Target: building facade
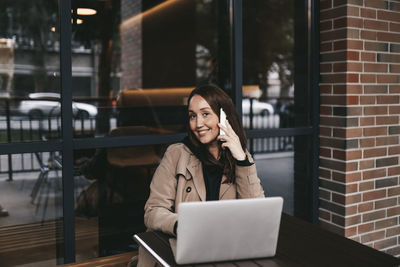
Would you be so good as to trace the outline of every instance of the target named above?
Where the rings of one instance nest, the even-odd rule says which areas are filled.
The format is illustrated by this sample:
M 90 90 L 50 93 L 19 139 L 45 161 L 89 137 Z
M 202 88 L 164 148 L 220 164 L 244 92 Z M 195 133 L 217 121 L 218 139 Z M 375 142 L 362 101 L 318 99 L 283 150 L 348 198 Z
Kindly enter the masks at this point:
M 399 68 L 400 58 L 400 3 L 396 1 L 351 0 L 339 1 L 320 1 L 320 71 L 321 75 L 320 86 L 320 120 L 319 217 L 321 225 L 337 233 L 398 257 L 400 253 L 400 233 L 399 216 L 400 212 L 399 159 L 400 148 L 399 144 L 400 82 Z

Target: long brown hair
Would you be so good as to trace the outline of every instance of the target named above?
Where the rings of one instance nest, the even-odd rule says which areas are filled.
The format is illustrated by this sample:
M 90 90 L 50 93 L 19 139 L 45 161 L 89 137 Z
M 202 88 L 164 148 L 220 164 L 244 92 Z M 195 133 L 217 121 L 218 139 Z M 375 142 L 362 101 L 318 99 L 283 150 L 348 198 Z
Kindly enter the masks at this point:
M 214 113 L 219 117 L 220 115 L 220 108 L 222 108 L 225 112 L 230 125 L 239 138 L 243 150 L 246 151 L 246 145 L 247 141 L 244 130 L 242 126 L 241 121 L 232 100 L 227 93 L 214 84 L 206 84 L 197 87 L 190 93 L 188 100 L 188 108 L 191 99 L 194 95 L 198 95 L 204 98 L 210 106 Z M 222 149 L 220 141 L 218 143 L 221 161 L 217 161 L 209 152 L 206 146 L 200 143 L 188 125 L 188 134 L 190 141 L 199 149 L 200 159 L 204 164 L 213 165 L 217 165 L 223 168 L 223 172 L 228 178 L 229 182 L 235 183 L 236 158 L 234 159 L 229 149 Z

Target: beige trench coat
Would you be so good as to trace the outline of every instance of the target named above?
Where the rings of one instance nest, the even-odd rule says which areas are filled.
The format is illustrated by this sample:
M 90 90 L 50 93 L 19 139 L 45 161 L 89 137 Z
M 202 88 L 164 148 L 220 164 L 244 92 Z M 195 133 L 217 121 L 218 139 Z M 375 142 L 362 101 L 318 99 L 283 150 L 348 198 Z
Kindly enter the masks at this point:
M 206 191 L 201 162 L 183 143 L 178 143 L 169 146 L 153 177 L 150 187 L 150 196 L 146 203 L 145 208 L 144 222 L 147 228 L 153 230 L 158 230 L 169 234 L 174 235 L 173 230 L 177 217 L 178 207 L 181 202 L 200 201 L 206 201 Z M 227 177 L 224 175 L 221 182 L 219 200 L 226 199 L 259 198 L 264 196 L 264 191 L 257 175 L 255 163 L 250 166 L 236 166 L 236 183 L 227 183 Z M 139 249 L 139 266 L 154 266 L 154 261 L 150 261 L 144 258 L 152 257 L 143 251 L 145 250 Z M 254 161 L 248 153 L 247 152 L 250 163 Z

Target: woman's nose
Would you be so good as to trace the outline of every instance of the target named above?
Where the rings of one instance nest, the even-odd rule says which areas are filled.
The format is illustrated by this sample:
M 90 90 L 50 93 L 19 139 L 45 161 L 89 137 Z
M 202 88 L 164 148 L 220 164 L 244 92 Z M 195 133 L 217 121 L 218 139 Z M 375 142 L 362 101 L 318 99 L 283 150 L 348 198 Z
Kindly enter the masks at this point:
M 196 127 L 201 128 L 199 127 L 203 126 L 203 120 L 202 116 L 197 116 L 196 123 Z

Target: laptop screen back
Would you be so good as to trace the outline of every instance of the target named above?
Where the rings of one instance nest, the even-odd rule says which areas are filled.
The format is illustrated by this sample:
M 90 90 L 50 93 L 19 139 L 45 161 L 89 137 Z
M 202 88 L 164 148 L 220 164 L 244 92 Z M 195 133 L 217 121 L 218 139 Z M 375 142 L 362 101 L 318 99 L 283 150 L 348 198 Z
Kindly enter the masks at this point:
M 179 207 L 178 218 L 177 239 L 175 259 L 178 264 L 224 261 L 255 258 L 270 257 L 275 255 L 279 230 L 283 199 L 279 197 L 266 198 L 212 201 L 206 202 L 189 202 L 181 203 Z

